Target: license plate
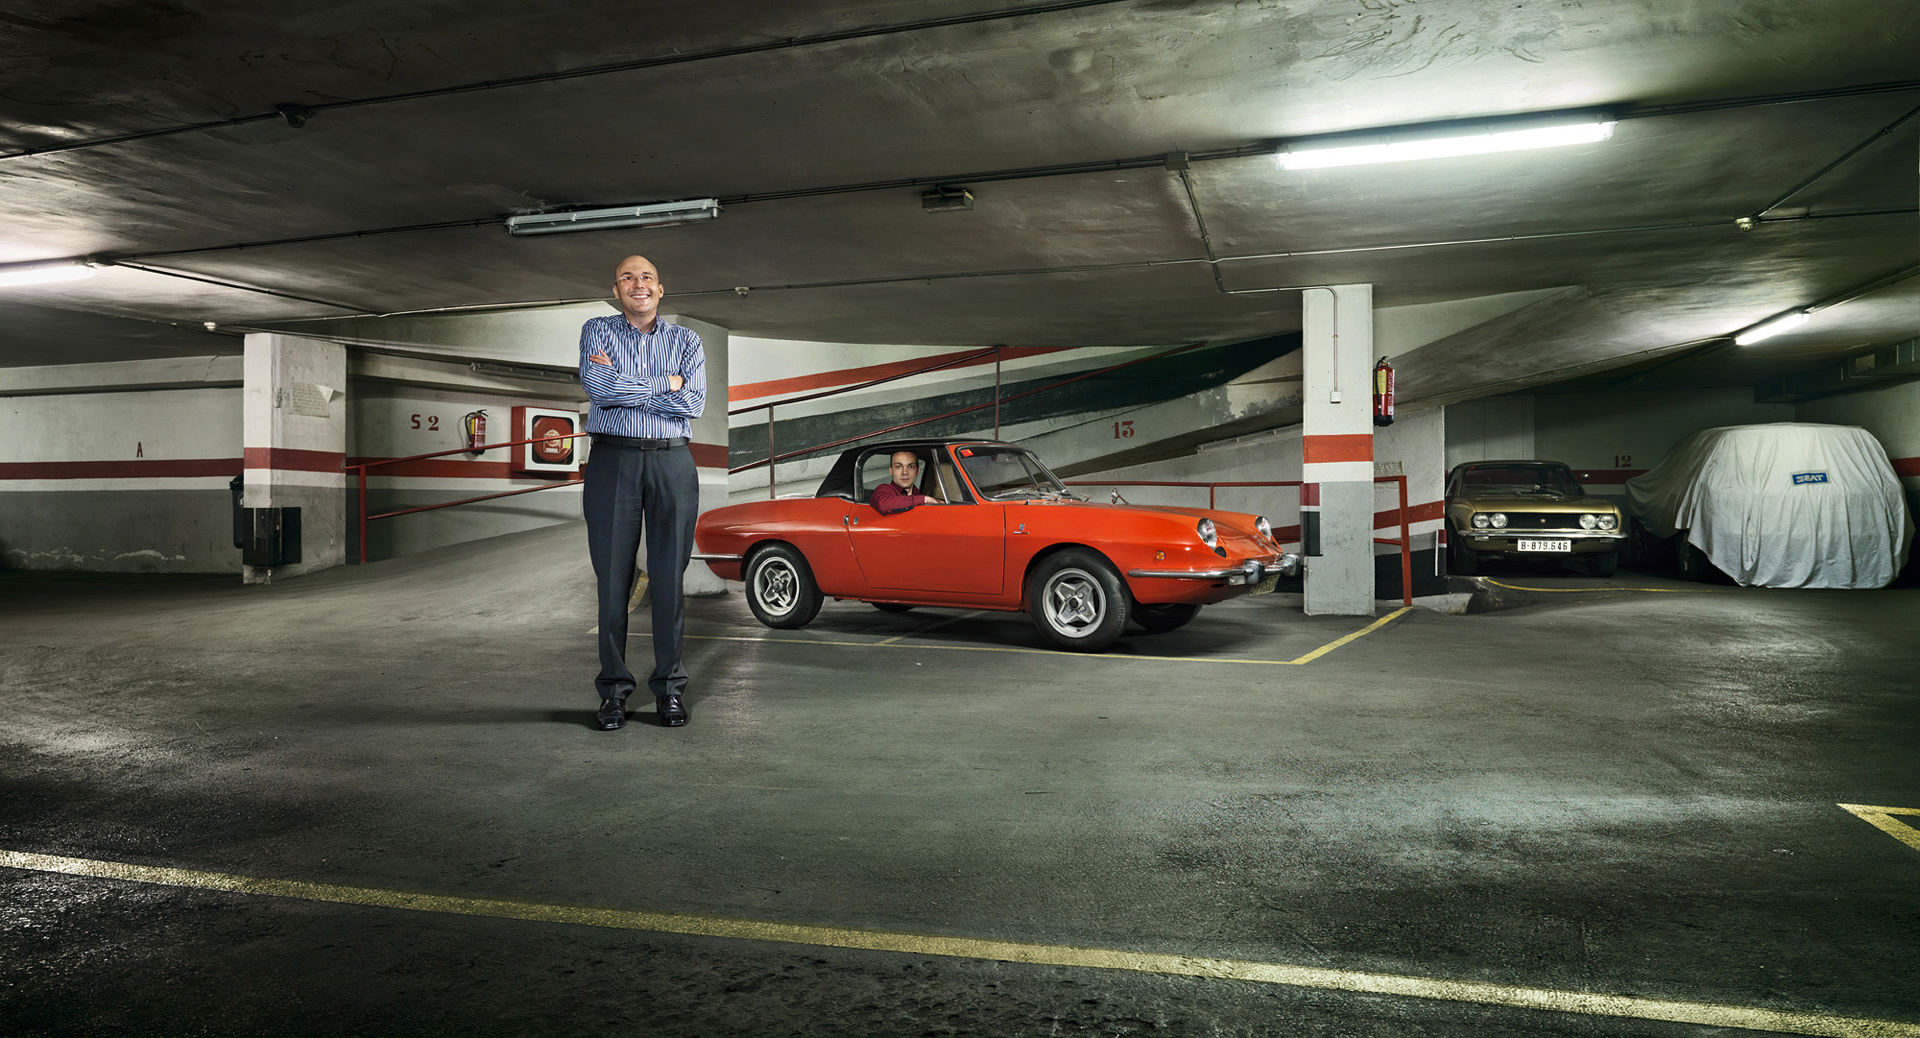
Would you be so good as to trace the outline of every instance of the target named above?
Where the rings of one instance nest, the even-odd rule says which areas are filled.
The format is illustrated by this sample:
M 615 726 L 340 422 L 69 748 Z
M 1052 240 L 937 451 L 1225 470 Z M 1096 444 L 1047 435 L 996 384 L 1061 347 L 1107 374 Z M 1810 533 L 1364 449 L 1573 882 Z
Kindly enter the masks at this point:
M 1571 541 L 1566 539 L 1519 539 L 1518 544 L 1518 550 L 1524 552 L 1571 552 Z

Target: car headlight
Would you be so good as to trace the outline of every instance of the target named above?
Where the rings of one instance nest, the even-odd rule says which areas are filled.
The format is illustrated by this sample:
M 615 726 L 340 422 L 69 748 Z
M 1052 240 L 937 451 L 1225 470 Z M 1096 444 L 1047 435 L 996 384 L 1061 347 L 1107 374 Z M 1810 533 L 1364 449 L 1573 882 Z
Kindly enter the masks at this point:
M 1610 531 L 1616 529 L 1618 525 L 1618 516 L 1611 514 L 1603 514 L 1598 517 L 1598 525 L 1601 530 L 1606 530 Z
M 1599 520 L 1595 514 L 1589 513 L 1583 513 L 1579 518 L 1579 523 L 1582 528 L 1586 530 L 1592 530 L 1597 528 Z
M 1487 514 L 1477 513 L 1471 517 L 1471 525 L 1477 529 L 1484 529 L 1490 526 L 1490 519 Z
M 1508 523 L 1508 517 L 1503 513 L 1492 513 L 1490 519 L 1491 525 L 1497 529 L 1503 529 L 1507 527 Z
M 1214 522 L 1209 518 L 1200 518 L 1197 524 L 1197 533 L 1202 542 L 1210 548 L 1218 549 L 1218 542 Z
M 1270 541 L 1273 540 L 1273 534 L 1270 522 L 1265 516 L 1256 516 L 1255 523 L 1255 527 L 1259 534 Z

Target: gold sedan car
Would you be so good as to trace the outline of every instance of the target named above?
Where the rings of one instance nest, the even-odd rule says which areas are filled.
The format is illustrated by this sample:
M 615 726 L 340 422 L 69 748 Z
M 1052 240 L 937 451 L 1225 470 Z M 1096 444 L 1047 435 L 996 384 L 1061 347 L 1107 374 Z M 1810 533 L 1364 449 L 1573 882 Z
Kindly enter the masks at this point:
M 1586 495 L 1568 466 L 1558 461 L 1498 460 L 1462 463 L 1449 472 L 1445 504 L 1450 573 L 1469 575 L 1477 573 L 1484 557 L 1561 558 L 1578 557 L 1594 576 L 1612 576 L 1627 530 L 1620 509 L 1610 501 Z

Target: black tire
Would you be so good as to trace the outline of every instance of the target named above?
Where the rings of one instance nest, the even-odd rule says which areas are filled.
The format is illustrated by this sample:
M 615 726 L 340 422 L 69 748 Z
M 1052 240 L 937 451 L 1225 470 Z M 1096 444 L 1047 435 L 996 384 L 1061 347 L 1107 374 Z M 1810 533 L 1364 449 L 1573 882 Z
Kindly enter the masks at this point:
M 1196 616 L 1201 607 L 1195 604 L 1170 603 L 1166 604 L 1135 604 L 1130 619 L 1150 633 L 1165 633 L 1186 625 Z
M 790 545 L 776 544 L 760 548 L 748 559 L 745 572 L 748 603 L 755 617 L 765 626 L 778 629 L 802 628 L 816 616 L 822 604 L 823 597 L 802 554 Z
M 1466 576 L 1476 575 L 1480 568 L 1479 553 L 1466 545 L 1457 530 L 1449 528 L 1448 557 L 1448 570 L 1450 574 Z
M 1699 582 L 1709 582 L 1716 571 L 1706 554 L 1688 540 L 1688 531 L 1682 530 L 1677 533 L 1675 540 L 1676 562 L 1679 574 L 1682 579 Z
M 1614 575 L 1618 562 L 1618 552 L 1616 548 L 1605 552 L 1589 555 L 1587 560 L 1589 572 L 1593 577 L 1610 577 Z
M 883 612 L 893 614 L 900 614 L 908 612 L 915 607 L 911 605 L 887 602 L 872 602 L 873 607 Z
M 1028 581 L 1026 595 L 1032 621 L 1043 637 L 1056 647 L 1074 651 L 1097 652 L 1105 649 L 1120 636 L 1129 618 L 1130 593 L 1113 567 L 1098 555 L 1082 550 L 1065 550 L 1048 557 L 1035 568 Z

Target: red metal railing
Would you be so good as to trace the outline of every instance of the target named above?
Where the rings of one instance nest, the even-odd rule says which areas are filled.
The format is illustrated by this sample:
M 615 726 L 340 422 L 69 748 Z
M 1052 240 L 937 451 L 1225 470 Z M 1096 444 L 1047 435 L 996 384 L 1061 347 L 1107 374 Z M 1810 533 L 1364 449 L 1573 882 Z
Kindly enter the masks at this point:
M 1000 435 L 1000 405 L 1090 378 L 1120 370 L 1153 360 L 1169 357 L 1204 346 L 1206 342 L 1195 342 L 1158 353 L 1087 372 L 1003 398 L 1000 394 L 1001 347 L 994 347 L 940 363 L 856 385 L 829 390 L 803 397 L 729 410 L 729 416 L 764 409 L 768 411 L 768 458 L 729 469 L 729 475 L 766 465 L 769 470 L 769 498 L 776 495 L 774 466 L 778 462 L 854 443 L 877 436 L 989 408 L 994 409 L 994 438 Z M 774 420 L 773 408 L 848 392 L 915 375 L 954 366 L 990 353 L 995 357 L 995 395 L 991 402 L 965 407 L 845 438 L 783 453 L 775 453 L 773 437 Z
M 1207 488 L 1209 492 L 1208 509 L 1216 508 L 1217 488 L 1286 487 L 1304 487 L 1304 481 L 1204 481 L 1106 480 L 1075 480 L 1064 482 L 1070 486 L 1120 487 L 1124 486 L 1159 487 Z M 1375 477 L 1374 483 L 1395 482 L 1398 486 L 1398 502 L 1397 513 L 1400 530 L 1400 538 L 1372 538 L 1372 544 L 1397 544 L 1400 549 L 1403 599 L 1403 605 L 1412 606 L 1411 539 L 1408 512 L 1407 478 L 1403 475 Z
M 359 502 L 359 564 L 367 562 L 367 525 L 369 521 L 428 511 L 580 484 L 585 481 L 581 478 L 543 483 L 537 486 L 369 515 L 366 483 L 369 469 L 384 466 L 463 454 L 478 454 L 489 450 L 526 444 L 583 438 L 589 434 L 581 433 L 559 434 L 454 449 L 399 458 L 384 459 L 344 466 L 343 471 L 356 472 Z

